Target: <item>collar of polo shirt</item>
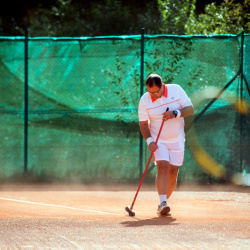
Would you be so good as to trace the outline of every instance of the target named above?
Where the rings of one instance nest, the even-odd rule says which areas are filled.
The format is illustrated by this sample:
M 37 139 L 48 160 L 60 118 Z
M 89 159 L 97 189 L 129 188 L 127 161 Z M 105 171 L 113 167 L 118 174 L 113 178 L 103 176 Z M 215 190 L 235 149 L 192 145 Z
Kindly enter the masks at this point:
M 163 85 L 164 89 L 163 96 L 167 98 L 168 94 L 167 86 L 164 84 Z M 152 103 L 153 102 L 154 102 L 158 99 L 155 99 L 151 96 Z

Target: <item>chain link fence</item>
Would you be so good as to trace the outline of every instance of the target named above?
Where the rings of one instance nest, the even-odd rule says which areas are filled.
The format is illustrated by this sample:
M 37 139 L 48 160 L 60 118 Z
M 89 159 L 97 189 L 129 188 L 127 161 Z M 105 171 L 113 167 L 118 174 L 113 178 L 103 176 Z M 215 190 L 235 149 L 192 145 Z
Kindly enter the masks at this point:
M 184 165 L 180 170 L 179 181 L 216 181 L 197 162 L 191 149 L 192 145 L 193 135 L 190 131 L 194 129 L 201 145 L 212 158 L 224 166 L 238 172 L 250 172 L 250 161 L 248 153 L 249 143 L 249 113 L 240 114 L 234 107 L 241 97 L 249 103 L 250 61 L 249 48 L 250 44 L 249 35 L 200 36 L 133 36 L 82 38 L 28 38 L 28 56 L 25 61 L 25 37 L 0 37 L 0 97 L 1 141 L 0 156 L 1 162 L 0 179 L 5 180 L 22 176 L 26 165 L 28 175 L 42 181 L 58 180 L 63 181 L 79 181 L 90 182 L 95 181 L 130 182 L 138 179 L 150 156 L 146 144 L 140 145 L 140 135 L 137 110 L 140 96 L 141 78 L 142 71 L 144 81 L 150 73 L 159 73 L 166 84 L 176 83 L 182 86 L 192 100 L 195 110 L 195 115 L 186 119 L 186 135 L 187 141 Z M 152 164 L 148 172 L 147 179 L 153 181 L 156 171 Z M 26 82 L 29 86 L 25 89 L 25 68 L 27 69 Z M 222 90 L 221 95 L 213 101 L 214 97 Z M 28 157 L 25 164 L 25 152 Z M 141 146 L 143 154 L 139 155 Z M 142 62 L 142 52 L 145 58 Z M 244 38 L 244 51 L 242 45 Z M 25 125 L 27 133 L 25 138 Z

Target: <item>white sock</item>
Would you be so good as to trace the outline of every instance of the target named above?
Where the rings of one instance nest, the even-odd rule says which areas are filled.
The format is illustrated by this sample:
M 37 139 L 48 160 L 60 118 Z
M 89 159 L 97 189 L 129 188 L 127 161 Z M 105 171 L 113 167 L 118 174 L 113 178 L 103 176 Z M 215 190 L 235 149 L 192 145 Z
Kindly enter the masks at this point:
M 167 201 L 166 194 L 161 194 L 163 195 L 159 195 L 160 199 L 160 203 L 162 203 L 164 200 L 167 204 Z

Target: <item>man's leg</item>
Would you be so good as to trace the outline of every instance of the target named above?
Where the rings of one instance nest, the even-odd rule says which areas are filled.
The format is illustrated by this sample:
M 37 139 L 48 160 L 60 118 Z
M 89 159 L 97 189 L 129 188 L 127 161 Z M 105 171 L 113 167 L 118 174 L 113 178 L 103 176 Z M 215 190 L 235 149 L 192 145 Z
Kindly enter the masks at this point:
M 167 200 L 168 184 L 168 174 L 169 176 L 170 163 L 167 161 L 162 161 L 164 160 L 160 161 L 157 161 L 157 169 L 156 184 L 158 192 L 160 199 L 160 204 L 158 207 L 158 214 L 165 215 L 169 214 L 170 210 L 170 208 L 167 204 Z
M 167 195 L 167 199 L 169 199 L 176 186 L 177 182 L 178 173 L 179 169 L 179 166 L 172 165 L 170 164 L 168 175 L 168 184 Z
M 157 190 L 159 195 L 167 195 L 168 187 L 169 174 L 170 164 L 168 161 L 157 161 L 157 171 L 156 182 Z

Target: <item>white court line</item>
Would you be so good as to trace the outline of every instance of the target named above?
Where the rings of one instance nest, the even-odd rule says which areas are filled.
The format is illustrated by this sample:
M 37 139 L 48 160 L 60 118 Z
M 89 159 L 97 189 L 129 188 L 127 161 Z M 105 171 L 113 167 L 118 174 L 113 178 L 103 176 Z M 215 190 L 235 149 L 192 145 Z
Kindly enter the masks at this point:
M 16 202 L 32 204 L 46 206 L 54 207 L 65 208 L 75 210 L 90 212 L 105 214 L 121 216 L 121 214 L 110 213 L 106 212 L 97 211 L 84 209 L 71 207 L 59 205 L 48 204 L 42 203 L 32 202 L 28 201 L 20 200 L 5 198 L 0 197 L 0 200 L 12 201 Z

